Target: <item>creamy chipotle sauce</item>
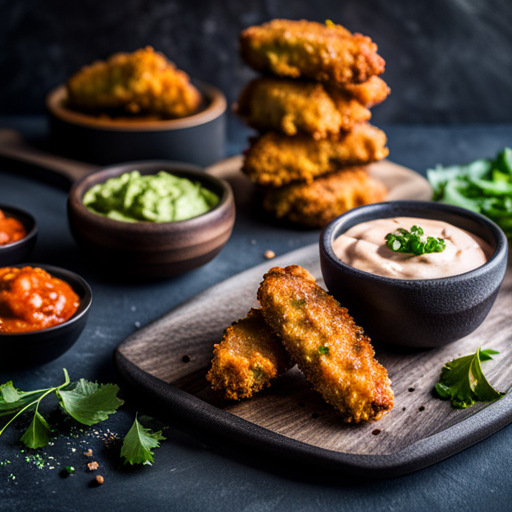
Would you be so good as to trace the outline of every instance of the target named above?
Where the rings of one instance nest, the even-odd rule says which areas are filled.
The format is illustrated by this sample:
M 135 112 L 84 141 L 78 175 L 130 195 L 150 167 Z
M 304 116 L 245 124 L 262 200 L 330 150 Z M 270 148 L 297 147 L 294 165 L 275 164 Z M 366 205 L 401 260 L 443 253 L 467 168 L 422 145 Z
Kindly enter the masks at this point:
M 342 262 L 360 270 L 383 276 L 400 279 L 432 279 L 446 277 L 464 273 L 481 266 L 489 259 L 493 252 L 492 248 L 485 241 L 473 234 L 442 221 L 407 217 L 385 218 L 362 223 L 352 227 L 334 241 L 333 248 L 336 255 Z M 385 237 L 400 227 L 410 231 L 413 224 L 423 228 L 425 237 L 432 236 L 445 240 L 446 248 L 441 252 L 419 255 L 395 252 L 387 247 Z

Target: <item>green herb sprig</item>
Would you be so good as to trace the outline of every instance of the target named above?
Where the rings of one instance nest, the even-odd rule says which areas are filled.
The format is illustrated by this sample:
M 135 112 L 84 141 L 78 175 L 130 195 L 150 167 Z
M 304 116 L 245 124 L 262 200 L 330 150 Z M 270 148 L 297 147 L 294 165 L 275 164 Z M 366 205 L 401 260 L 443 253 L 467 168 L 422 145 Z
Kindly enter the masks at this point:
M 440 382 L 436 383 L 435 390 L 442 399 L 450 399 L 453 406 L 460 409 L 469 407 L 473 405 L 477 402 L 488 402 L 496 400 L 504 396 L 504 393 L 499 392 L 492 387 L 487 380 L 481 368 L 481 362 L 492 359 L 492 355 L 499 353 L 493 349 L 481 350 L 480 348 L 473 354 L 455 359 L 449 362 L 442 368 Z
M 12 416 L 0 431 L 0 436 L 13 421 L 28 410 L 32 409 L 34 414 L 31 424 L 20 439 L 27 447 L 35 449 L 46 446 L 50 440 L 50 426 L 38 410 L 42 400 L 53 393 L 57 398 L 63 410 L 80 423 L 90 426 L 107 419 L 112 414 L 125 402 L 116 397 L 120 387 L 113 384 L 98 384 L 82 379 L 76 382 L 71 382 L 67 370 L 63 369 L 65 380 L 61 385 L 40 390 L 26 392 L 15 388 L 11 380 L 0 386 L 0 416 Z
M 467 165 L 458 165 L 446 167 L 438 166 L 434 169 L 428 169 L 427 175 L 434 192 L 433 200 L 462 207 L 483 214 L 498 224 L 503 230 L 511 242 L 512 240 L 512 148 L 506 148 L 493 159 L 485 159 L 477 160 Z
M 386 244 L 392 251 L 396 252 L 407 253 L 415 255 L 420 255 L 428 253 L 441 252 L 447 247 L 443 239 L 429 236 L 424 238 L 424 229 L 416 225 L 412 225 L 410 232 L 403 228 L 398 228 L 395 232 L 389 233 L 385 236 Z
M 160 441 L 167 439 L 161 433 L 161 431 L 151 433 L 150 429 L 143 427 L 136 417 L 134 422 L 124 439 L 121 449 L 121 455 L 125 460 L 125 464 L 140 464 L 151 465 L 154 461 L 154 454 L 151 450 L 160 446 Z

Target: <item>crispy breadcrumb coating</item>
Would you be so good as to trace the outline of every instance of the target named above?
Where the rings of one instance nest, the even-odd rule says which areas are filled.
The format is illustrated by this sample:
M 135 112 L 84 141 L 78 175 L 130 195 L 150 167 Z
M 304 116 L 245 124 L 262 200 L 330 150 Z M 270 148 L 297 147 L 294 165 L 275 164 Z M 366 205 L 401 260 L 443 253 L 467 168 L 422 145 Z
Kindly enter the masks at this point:
M 374 106 L 384 101 L 390 93 L 391 90 L 386 83 L 380 77 L 374 76 L 362 84 L 345 84 L 342 89 L 345 92 L 351 96 L 367 108 Z
M 358 123 L 368 121 L 371 116 L 371 112 L 357 101 L 344 93 L 340 89 L 313 82 L 271 78 L 262 78 L 251 81 L 239 96 L 237 113 L 253 128 L 265 131 L 269 130 L 281 132 L 287 135 L 294 135 L 298 133 L 307 133 L 317 140 L 324 138 L 331 134 L 335 135 L 342 131 L 349 131 Z
M 302 267 L 294 265 L 284 268 L 274 267 L 265 276 L 258 293 L 265 321 L 280 337 L 285 347 L 313 387 L 324 399 L 338 410 L 346 422 L 376 421 L 393 408 L 394 396 L 386 369 L 375 360 L 373 347 L 361 327 L 357 326 L 346 309 L 341 307 L 336 300 L 315 283 L 315 279 Z
M 278 188 L 268 188 L 264 197 L 263 206 L 267 211 L 274 212 L 277 218 L 286 218 L 291 221 L 308 227 L 317 228 L 323 227 L 340 215 L 353 208 L 364 205 L 384 201 L 387 194 L 386 187 L 380 182 L 370 177 L 364 168 L 350 168 L 322 176 L 316 179 L 311 183 L 296 183 Z
M 278 76 L 297 78 L 301 77 L 334 84 L 357 83 L 365 82 L 372 76 L 380 74 L 385 70 L 385 60 L 377 54 L 377 47 L 370 38 L 359 34 L 352 34 L 342 26 L 333 24 L 328 26 L 320 23 L 303 20 L 299 21 L 276 19 L 262 25 L 248 27 L 240 34 L 240 47 L 241 55 L 245 62 L 257 71 L 272 73 Z
M 177 68 L 160 53 L 156 52 L 150 46 L 131 53 L 119 53 L 112 55 L 107 61 L 99 61 L 84 67 L 67 81 L 68 105 L 73 108 L 98 113 L 121 112 L 132 115 L 155 115 L 167 119 L 184 117 L 194 114 L 198 109 L 202 101 L 200 93 L 189 81 L 188 75 Z
M 270 385 L 271 380 L 288 370 L 291 366 L 290 357 L 275 334 L 264 321 L 261 310 L 252 309 L 246 317 L 234 323 L 226 330 L 222 342 L 214 346 L 214 357 L 212 361 L 212 366 L 207 376 L 214 390 L 222 391 L 225 397 L 229 399 L 238 400 L 251 397 L 256 393 Z
M 312 182 L 314 178 L 330 172 L 336 171 L 345 166 L 366 164 L 386 157 L 389 151 L 386 146 L 387 139 L 383 131 L 369 124 L 364 123 L 355 126 L 353 130 L 336 138 L 325 139 L 316 141 L 307 135 L 296 135 L 292 137 L 272 132 L 268 132 L 252 142 L 251 147 L 247 150 L 242 171 L 253 181 L 261 185 L 279 187 L 297 181 Z

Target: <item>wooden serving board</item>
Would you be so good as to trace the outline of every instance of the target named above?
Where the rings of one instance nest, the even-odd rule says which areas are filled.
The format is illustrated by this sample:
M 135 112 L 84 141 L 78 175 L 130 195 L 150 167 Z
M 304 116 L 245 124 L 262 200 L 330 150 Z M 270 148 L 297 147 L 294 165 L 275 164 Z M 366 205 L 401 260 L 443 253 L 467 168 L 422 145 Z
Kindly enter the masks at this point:
M 418 200 L 427 201 L 432 199 L 432 189 L 428 181 L 415 171 L 387 160 L 383 160 L 366 166 L 370 175 L 384 184 L 388 190 L 386 201 L 399 200 Z M 220 161 L 206 169 L 207 172 L 219 178 L 228 180 L 232 186 L 238 202 L 245 202 L 253 192 L 249 179 L 241 171 L 243 163 L 243 155 L 237 155 Z
M 443 365 L 451 359 L 474 352 L 478 347 L 491 348 L 501 351 L 494 361 L 485 362 L 485 373 L 498 390 L 507 391 L 512 383 L 512 270 L 510 266 L 495 304 L 484 324 L 471 335 L 446 347 L 418 351 L 388 346 L 376 346 L 376 357 L 388 370 L 395 394 L 395 408 L 379 422 L 359 425 L 344 424 L 332 407 L 328 406 L 311 388 L 297 368 L 290 370 L 271 387 L 250 400 L 235 402 L 223 400 L 210 389 L 205 378 L 212 356 L 213 345 L 221 340 L 224 329 L 232 322 L 244 316 L 250 308 L 257 305 L 256 292 L 263 275 L 270 267 L 297 264 L 309 270 L 323 287 L 318 254 L 318 245 L 314 244 L 254 267 L 207 290 L 131 336 L 118 347 L 115 359 L 120 376 L 126 382 L 192 422 L 267 455 L 271 461 L 275 454 L 296 463 L 376 478 L 393 476 L 417 470 L 450 456 L 488 436 L 512 421 L 512 395 L 491 404 L 480 404 L 464 410 L 456 410 L 447 402 L 436 398 L 433 389 Z

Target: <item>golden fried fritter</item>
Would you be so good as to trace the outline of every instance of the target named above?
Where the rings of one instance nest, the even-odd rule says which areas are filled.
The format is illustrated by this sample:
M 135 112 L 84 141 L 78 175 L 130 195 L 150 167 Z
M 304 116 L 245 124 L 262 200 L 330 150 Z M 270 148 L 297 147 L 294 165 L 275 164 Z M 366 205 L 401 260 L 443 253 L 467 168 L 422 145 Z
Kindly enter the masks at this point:
M 340 215 L 353 208 L 364 205 L 384 201 L 387 193 L 386 187 L 380 182 L 370 177 L 364 168 L 350 168 L 322 176 L 316 179 L 311 183 L 296 183 L 278 188 L 269 188 L 266 192 L 263 203 L 265 209 L 275 213 L 277 218 L 286 218 L 291 221 L 308 227 L 319 228 L 323 227 Z
M 325 400 L 339 410 L 345 422 L 356 422 L 378 420 L 393 408 L 394 396 L 386 369 L 374 359 L 374 350 L 362 328 L 357 326 L 346 309 L 341 307 L 336 300 L 315 283 L 315 279 L 303 268 L 295 265 L 284 268 L 274 267 L 265 275 L 258 294 L 265 320 L 279 336 L 283 344 L 315 390 L 321 394 Z
M 246 317 L 232 324 L 226 331 L 221 343 L 215 345 L 212 367 L 206 376 L 214 390 L 223 391 L 225 398 L 237 400 L 244 398 L 249 398 L 259 391 L 270 385 L 271 380 L 288 370 L 292 365 L 288 354 L 277 337 L 264 321 L 261 310 L 252 309 Z
M 252 142 L 251 147 L 247 150 L 242 171 L 253 181 L 261 185 L 277 187 L 296 181 L 312 182 L 317 177 L 345 166 L 366 164 L 386 157 L 389 151 L 386 146 L 387 139 L 385 133 L 377 128 L 367 123 L 363 123 L 355 126 L 353 130 L 336 138 L 330 138 L 316 141 L 306 135 L 296 135 L 292 137 L 272 132 L 268 132 Z
M 239 96 L 237 113 L 252 127 L 264 131 L 269 130 L 278 131 L 288 135 L 294 135 L 300 132 L 311 134 L 315 140 L 325 138 L 330 134 L 337 134 L 341 131 L 350 131 L 355 124 L 370 120 L 371 112 L 354 99 L 340 91 L 340 89 L 313 82 L 270 78 L 262 78 L 251 81 Z
M 379 77 L 373 76 L 366 82 L 358 84 L 345 84 L 342 89 L 346 93 L 368 108 L 383 102 L 387 97 L 391 91 L 386 82 Z
M 276 19 L 262 25 L 248 27 L 240 34 L 240 47 L 241 55 L 245 62 L 257 71 L 270 72 L 279 76 L 295 78 L 301 77 L 334 84 L 357 83 L 365 82 L 372 76 L 380 74 L 384 71 L 385 61 L 377 53 L 377 47 L 370 38 L 359 34 L 352 34 L 342 26 L 332 24 L 328 26 L 316 22 Z
M 84 67 L 67 81 L 68 103 L 70 107 L 82 110 L 105 113 L 114 112 L 122 112 L 133 115 L 155 115 L 164 118 L 179 118 L 191 115 L 197 111 L 202 101 L 200 93 L 189 81 L 188 75 L 177 68 L 160 53 L 156 52 L 150 46 L 131 53 L 119 53 L 112 55 L 107 61 L 98 61 L 89 66 Z

